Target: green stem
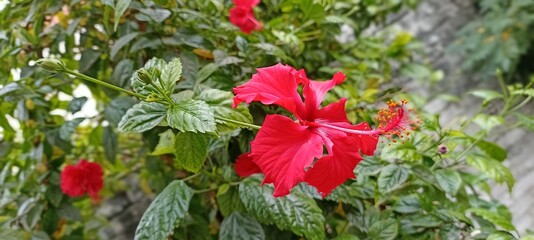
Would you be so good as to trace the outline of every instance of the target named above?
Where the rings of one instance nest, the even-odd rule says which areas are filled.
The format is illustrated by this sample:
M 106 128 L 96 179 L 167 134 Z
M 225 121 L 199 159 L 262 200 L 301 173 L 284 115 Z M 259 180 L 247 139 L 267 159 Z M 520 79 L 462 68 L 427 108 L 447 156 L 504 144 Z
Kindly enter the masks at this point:
M 152 81 L 150 81 L 150 85 L 154 87 L 165 99 L 170 105 L 174 104 L 174 102 L 163 90 Z
M 262 127 L 260 126 L 243 122 L 235 120 L 222 117 L 216 116 L 214 117 L 217 119 L 222 120 L 228 122 L 237 124 L 243 126 L 248 127 L 254 129 L 259 129 Z
M 84 80 L 92 82 L 117 91 L 125 93 L 129 95 L 134 96 L 138 98 L 144 100 L 145 96 L 116 86 L 105 82 L 74 71 L 70 69 L 65 69 L 64 72 L 78 77 Z
M 200 194 L 216 190 L 220 187 L 213 187 L 211 188 L 198 190 L 194 190 L 195 195 L 196 194 Z
M 186 177 L 182 179 L 181 180 L 185 182 L 186 181 L 188 181 L 197 177 L 200 176 L 200 173 L 196 173 L 196 174 Z

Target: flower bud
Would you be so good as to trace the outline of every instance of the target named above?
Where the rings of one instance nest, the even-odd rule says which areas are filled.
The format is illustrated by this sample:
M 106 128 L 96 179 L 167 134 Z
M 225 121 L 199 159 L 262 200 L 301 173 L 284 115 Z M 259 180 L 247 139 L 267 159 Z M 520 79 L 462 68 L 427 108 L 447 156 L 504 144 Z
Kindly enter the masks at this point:
M 65 64 L 59 60 L 57 59 L 40 59 L 36 61 L 37 66 L 38 66 L 48 71 L 55 72 L 60 72 L 64 70 L 65 70 Z
M 143 68 L 142 68 L 138 70 L 137 73 L 138 78 L 144 83 L 146 84 L 150 84 L 152 82 L 152 78 L 148 72 Z
M 443 145 L 439 145 L 437 149 L 437 151 L 439 154 L 443 154 L 442 155 L 447 153 L 448 151 L 448 149 L 445 145 L 441 144 Z

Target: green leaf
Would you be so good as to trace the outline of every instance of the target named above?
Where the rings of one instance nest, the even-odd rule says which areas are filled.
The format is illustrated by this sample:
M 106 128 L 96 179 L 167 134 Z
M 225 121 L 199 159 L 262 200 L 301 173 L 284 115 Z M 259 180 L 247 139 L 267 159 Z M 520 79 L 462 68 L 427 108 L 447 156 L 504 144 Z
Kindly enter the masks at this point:
M 256 177 L 250 177 L 241 182 L 239 189 L 240 196 L 249 214 L 259 221 L 265 224 L 275 224 L 279 229 L 286 230 L 290 230 L 294 233 L 300 236 L 304 235 L 307 239 L 324 239 L 325 234 L 324 229 L 325 220 L 322 214 L 322 210 L 317 205 L 315 201 L 301 193 L 295 192 L 287 196 L 276 198 L 272 196 L 273 190 L 272 186 L 268 185 L 260 186 L 260 179 Z
M 175 128 L 181 131 L 199 132 L 203 133 L 208 132 L 215 132 L 216 128 L 214 115 L 208 104 L 203 101 L 195 100 L 187 100 L 173 105 L 168 109 L 167 116 L 167 121 L 170 127 Z
M 498 231 L 491 234 L 485 239 L 488 240 L 516 240 L 516 238 L 514 236 L 507 232 L 502 231 Z
M 156 198 L 150 205 L 143 215 L 137 228 L 135 234 L 135 239 L 166 239 L 172 233 L 176 226 L 180 224 L 184 219 L 189 209 L 189 205 L 194 192 L 193 190 L 182 181 L 175 180 L 168 185 Z
M 75 113 L 81 110 L 83 106 L 88 99 L 87 97 L 78 97 L 80 98 L 75 98 L 70 101 L 68 105 L 67 110 L 72 113 Z
M 233 100 L 234 95 L 230 92 L 220 90 L 216 89 L 208 89 L 203 91 L 195 98 L 197 99 L 205 101 L 210 107 L 215 115 L 215 116 L 227 118 L 229 119 L 246 123 L 252 123 L 252 117 L 249 112 L 248 108 L 243 105 L 240 105 L 236 108 L 232 108 Z M 217 119 L 217 128 L 218 132 L 231 131 L 243 126 L 240 125 Z
M 471 154 L 466 157 L 467 164 L 479 170 L 495 180 L 497 183 L 501 183 L 506 182 L 510 192 L 515 182 L 513 176 L 509 169 L 505 167 L 502 163 L 492 158 L 483 155 L 477 154 Z
M 329 200 L 336 201 L 345 203 L 350 204 L 354 206 L 359 206 L 359 199 L 373 199 L 375 194 L 375 186 L 374 182 L 368 182 L 364 185 L 359 183 L 354 182 L 349 185 L 345 184 L 339 186 L 335 189 L 324 199 Z
M 534 97 L 534 89 L 522 89 L 520 90 L 516 90 L 511 92 L 511 95 L 526 95 L 532 97 Z
M 366 158 L 358 164 L 355 170 L 356 175 L 369 175 L 373 176 L 379 174 L 382 169 L 384 168 L 385 164 L 382 163 L 377 161 L 377 159 L 368 157 L 370 158 Z
M 357 236 L 345 233 L 343 234 L 338 236 L 333 240 L 359 240 L 361 239 L 357 237 Z
M 322 22 L 324 19 L 326 14 L 324 8 L 319 4 L 313 3 L 316 1 L 310 0 L 303 0 L 298 2 L 300 2 L 300 8 L 304 14 L 304 16 L 302 20 L 304 22 L 309 19 L 310 19 L 318 23 Z
M 112 163 L 114 163 L 117 155 L 118 149 L 118 140 L 117 136 L 114 131 L 113 127 L 109 126 L 108 126 L 103 129 L 103 136 L 102 142 L 104 146 L 104 150 L 107 160 L 111 162 Z
M 166 111 L 165 106 L 159 103 L 151 102 L 140 102 L 127 111 L 118 125 L 119 131 L 126 132 L 143 132 L 151 129 L 157 125 L 163 120 L 166 115 Z
M 473 121 L 477 124 L 483 129 L 487 131 L 491 130 L 492 129 L 497 126 L 504 124 L 505 122 L 503 118 L 499 116 L 493 116 L 480 113 L 482 114 L 478 114 L 474 117 Z
M 505 160 L 506 159 L 508 155 L 507 151 L 497 144 L 490 142 L 482 140 L 477 141 L 477 146 L 482 150 L 489 156 L 501 162 Z
M 105 108 L 105 119 L 110 122 L 112 126 L 117 127 L 119 123 L 128 110 L 133 107 L 136 102 L 135 101 L 135 100 L 130 97 L 122 96 L 123 97 L 118 97 L 113 99 Z
M 111 46 L 110 51 L 110 58 L 113 59 L 114 59 L 116 55 L 122 48 L 128 44 L 135 38 L 139 35 L 139 32 L 133 32 L 123 36 L 119 39 Z M 128 1 L 130 0 L 125 0 Z M 121 1 L 123 0 L 119 0 Z
M 126 88 L 128 85 L 130 78 L 134 72 L 134 61 L 130 59 L 122 59 L 115 67 L 110 78 L 111 83 L 122 88 Z
M 218 240 L 261 240 L 265 239 L 265 234 L 264 234 L 262 226 L 254 219 L 236 212 L 233 212 L 229 217 L 225 218 L 221 224 L 220 229 L 219 236 Z
M 114 26 L 114 31 L 117 31 L 117 28 L 121 17 L 127 9 L 129 6 L 131 2 L 131 0 L 118 0 L 118 1 L 115 6 Z
M 173 92 L 176 85 L 176 82 L 180 79 L 182 72 L 182 65 L 179 59 L 178 58 L 174 58 L 173 60 L 163 66 L 161 70 L 160 80 L 160 84 L 164 90 L 165 91 L 170 94 Z
M 417 196 L 415 195 L 409 195 L 407 196 L 403 196 L 394 204 L 392 209 L 397 212 L 407 214 L 419 212 L 421 209 L 421 205 Z
M 237 187 L 233 187 L 227 184 L 223 184 L 218 190 L 217 195 L 217 200 L 220 212 L 225 217 L 229 216 L 232 212 L 244 212 L 245 210 L 244 206 L 240 198 L 238 189 Z
M 504 215 L 499 213 L 493 212 L 487 209 L 477 208 L 472 208 L 467 210 L 479 216 L 492 223 L 501 227 L 506 230 L 511 230 L 509 231 L 515 230 L 515 228 L 511 222 L 511 219 L 510 219 Z
M 204 66 L 197 72 L 196 77 L 196 83 L 198 84 L 209 78 L 218 68 L 218 66 L 217 65 L 213 63 L 209 63 Z
M 76 118 L 74 119 L 66 122 L 60 127 L 59 132 L 59 136 L 62 140 L 69 141 L 71 136 L 74 132 L 79 124 L 86 119 L 84 118 Z
M 371 239 L 384 240 L 389 240 L 394 239 L 397 237 L 399 229 L 398 223 L 396 219 L 383 219 L 385 220 L 380 220 L 372 224 L 370 228 L 369 229 L 369 235 Z
M 173 154 L 175 151 L 175 136 L 174 132 L 170 129 L 168 129 L 168 130 L 164 132 L 159 134 L 159 140 L 154 150 L 151 154 L 154 155 Z
M 409 169 L 402 165 L 391 164 L 383 168 L 379 176 L 377 181 L 379 190 L 383 193 L 387 193 L 397 188 L 408 179 L 410 173 Z
M 203 166 L 208 154 L 208 144 L 209 140 L 206 134 L 195 133 L 191 132 L 179 132 L 175 137 L 175 148 L 176 164 L 180 167 L 192 172 L 197 172 Z
M 516 115 L 517 119 L 521 124 L 523 126 L 529 130 L 532 131 L 534 131 L 534 117 L 529 116 L 519 113 L 514 114 Z
M 534 235 L 526 235 L 528 236 L 524 236 L 519 239 L 520 240 L 534 240 Z
M 469 92 L 469 93 L 484 100 L 484 103 L 490 102 L 492 100 L 496 99 L 503 98 L 503 96 L 501 93 L 491 90 L 476 90 Z
M 19 230 L 13 230 L 4 226 L 3 226 L 1 227 L 0 228 L 0 239 L 5 240 L 13 240 L 30 239 L 27 237 L 29 237 L 27 233 L 23 231 Z
M 460 189 L 462 182 L 462 180 L 458 172 L 450 169 L 440 169 L 435 171 L 435 176 L 437 181 L 439 185 L 444 191 L 453 196 L 455 196 L 459 189 Z

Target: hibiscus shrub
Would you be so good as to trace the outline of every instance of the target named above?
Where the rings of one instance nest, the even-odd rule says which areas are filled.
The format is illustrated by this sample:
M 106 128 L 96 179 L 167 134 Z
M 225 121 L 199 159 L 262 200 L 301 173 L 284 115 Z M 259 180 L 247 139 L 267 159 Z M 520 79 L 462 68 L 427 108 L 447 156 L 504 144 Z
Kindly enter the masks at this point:
M 511 189 L 514 183 L 511 173 L 501 162 L 508 156 L 504 149 L 486 139 L 491 131 L 512 114 L 527 123 L 530 117 L 516 112 L 529 99 L 521 89 L 505 88 L 503 94 L 479 95 L 486 101 L 504 101 L 506 106 L 498 115 L 482 112 L 457 127 L 442 128 L 438 116 L 421 111 L 425 100 L 390 87 L 392 76 L 435 80 L 439 73 L 414 60 L 420 49 L 409 34 L 383 31 L 371 37 L 363 33 L 369 26 L 382 24 L 389 13 L 415 5 L 417 1 L 322 1 L 302 0 L 280 1 L 91 1 L 87 2 L 46 0 L 11 3 L 1 13 L 0 44 L 2 48 L 0 122 L 2 128 L 0 186 L 0 239 L 23 238 L 92 239 L 102 237 L 106 220 L 93 213 L 103 201 L 128 189 L 123 178 L 130 175 L 139 178 L 141 189 L 154 199 L 140 220 L 135 233 L 135 239 L 417 239 L 513 239 L 519 237 L 507 208 L 491 195 L 490 179 Z M 94 116 L 80 114 L 90 101 L 75 90 L 86 85 L 97 105 Z M 355 31 L 353 36 L 340 37 L 342 25 Z M 464 130 L 477 124 L 475 133 Z

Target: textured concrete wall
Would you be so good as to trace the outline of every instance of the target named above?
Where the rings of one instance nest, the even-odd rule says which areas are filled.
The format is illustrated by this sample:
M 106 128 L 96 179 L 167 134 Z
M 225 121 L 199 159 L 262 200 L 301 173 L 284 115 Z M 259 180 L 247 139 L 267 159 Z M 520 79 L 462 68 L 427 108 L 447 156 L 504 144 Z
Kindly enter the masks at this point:
M 444 70 L 446 78 L 440 83 L 440 89 L 462 97 L 462 103 L 446 103 L 438 99 L 431 99 L 427 109 L 432 112 L 440 113 L 443 126 L 453 125 L 460 118 L 476 114 L 480 105 L 480 100 L 464 93 L 471 90 L 492 88 L 499 90 L 495 80 L 488 79 L 477 79 L 473 76 L 462 74 L 457 67 L 462 60 L 461 57 L 447 55 L 444 50 L 454 39 L 455 33 L 470 20 L 477 17 L 472 0 L 426 0 L 416 11 L 404 13 L 399 23 L 401 27 L 415 35 L 425 44 L 430 61 L 435 68 Z M 501 128 L 493 131 L 490 139 L 497 142 L 509 152 L 508 158 L 504 163 L 512 172 L 516 180 L 513 192 L 509 195 L 507 187 L 495 185 L 493 189 L 493 196 L 508 206 L 513 214 L 513 222 L 517 227 L 518 233 L 524 233 L 528 229 L 534 229 L 534 178 L 534 134 L 524 129 L 512 129 Z M 534 114 L 534 106 L 532 105 L 522 108 L 527 113 Z

